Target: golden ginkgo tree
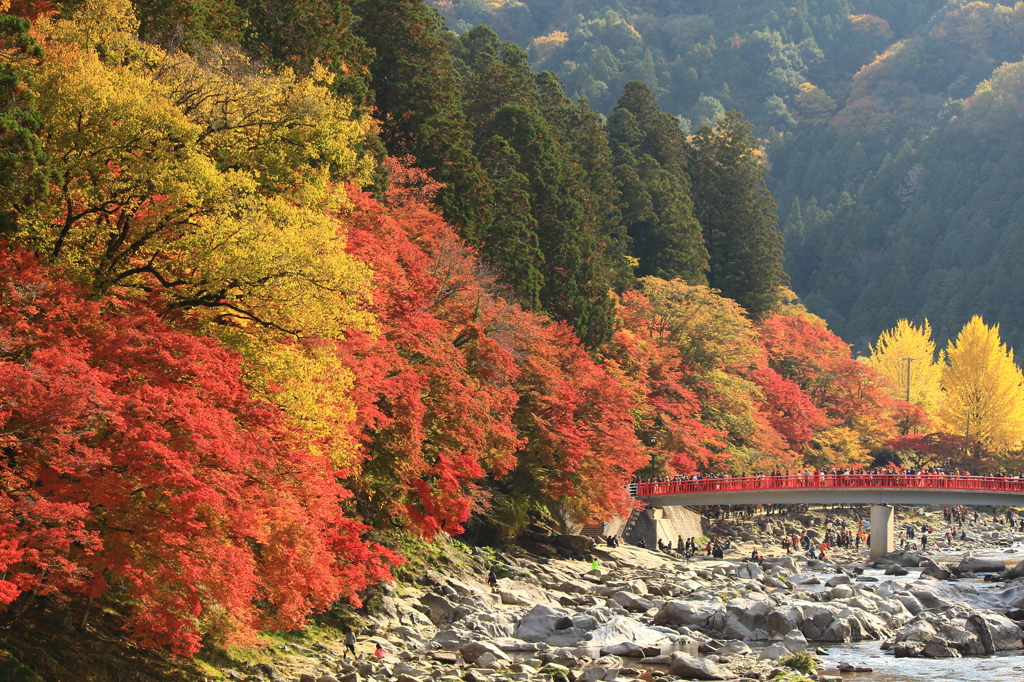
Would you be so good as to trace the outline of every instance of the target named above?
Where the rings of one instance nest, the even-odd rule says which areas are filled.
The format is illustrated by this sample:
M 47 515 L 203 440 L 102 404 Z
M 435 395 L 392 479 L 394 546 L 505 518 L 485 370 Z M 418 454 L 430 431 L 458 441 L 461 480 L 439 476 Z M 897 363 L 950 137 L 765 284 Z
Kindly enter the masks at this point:
M 892 383 L 891 393 L 893 398 L 910 402 L 923 407 L 930 413 L 935 413 L 941 401 L 941 390 L 942 362 L 941 353 L 937 362 L 935 344 L 932 338 L 932 330 L 927 318 L 920 327 L 902 318 L 894 328 L 883 332 L 873 347 L 868 362 Z
M 1014 361 L 1013 351 L 1000 341 L 998 325 L 988 327 L 979 315 L 968 322 L 954 341 L 950 342 L 947 352 L 947 363 L 942 370 L 942 385 L 945 392 L 940 415 L 951 433 L 962 435 L 968 452 L 976 444 L 991 452 L 1004 452 L 1018 448 L 1024 438 L 1024 375 Z

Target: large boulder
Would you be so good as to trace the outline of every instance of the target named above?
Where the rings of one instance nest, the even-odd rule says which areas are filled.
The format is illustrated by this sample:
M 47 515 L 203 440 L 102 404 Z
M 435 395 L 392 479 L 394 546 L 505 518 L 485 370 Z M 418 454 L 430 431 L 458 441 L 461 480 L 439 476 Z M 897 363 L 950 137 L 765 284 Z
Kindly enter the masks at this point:
M 726 606 L 725 620 L 722 629 L 722 636 L 734 639 L 747 639 L 756 630 L 764 631 L 762 637 L 767 638 L 767 618 L 775 603 L 768 599 L 757 600 L 744 598 L 737 598 L 730 601 Z
M 485 642 L 473 642 L 461 648 L 460 652 L 464 660 L 470 664 L 474 664 L 485 653 L 490 653 L 496 659 L 511 662 L 511 658 L 506 655 L 500 648 L 491 643 Z
M 781 606 L 771 611 L 766 618 L 766 628 L 770 637 L 784 636 L 795 630 L 798 632 L 804 619 L 802 609 L 798 606 Z
M 711 600 L 697 601 L 669 601 L 662 606 L 654 617 L 653 622 L 659 625 L 679 625 L 692 626 L 701 629 L 707 628 L 711 620 L 724 604 L 720 599 L 715 598 Z
M 607 648 L 624 643 L 629 643 L 642 647 L 656 647 L 668 643 L 668 635 L 643 625 L 632 618 L 621 616 L 615 616 L 605 624 L 586 634 L 583 639 L 584 646 Z
M 591 538 L 586 536 L 574 535 L 558 535 L 548 541 L 557 548 L 568 554 L 568 558 L 582 559 L 595 547 L 595 541 Z
M 439 625 L 452 622 L 457 619 L 458 607 L 443 596 L 429 592 L 420 598 L 420 602 L 429 609 L 431 622 L 435 625 Z
M 880 567 L 895 564 L 906 568 L 919 566 L 922 560 L 922 556 L 913 552 L 901 550 L 897 550 L 883 555 L 874 562 L 877 567 Z
M 747 563 L 741 564 L 737 570 L 737 577 L 741 579 L 760 579 L 763 575 L 763 570 L 756 562 L 749 562 Z
M 991 559 L 969 556 L 965 556 L 959 563 L 956 568 L 962 574 L 970 571 L 976 573 L 982 573 L 986 572 L 993 573 L 1003 573 L 1006 569 L 1005 562 L 1001 559 Z
M 564 609 L 542 604 L 538 604 L 526 614 L 522 618 L 513 633 L 513 637 L 529 642 L 536 642 L 545 641 L 558 630 L 572 628 L 571 613 Z
M 781 643 L 790 653 L 803 653 L 807 651 L 808 643 L 806 639 L 798 629 L 786 635 Z
M 678 653 L 674 653 L 668 667 L 668 673 L 684 680 L 726 680 L 735 677 L 729 670 L 709 660 Z
M 619 591 L 612 594 L 610 599 L 624 608 L 629 611 L 643 613 L 655 606 L 650 600 L 640 597 L 632 593 L 623 591 Z

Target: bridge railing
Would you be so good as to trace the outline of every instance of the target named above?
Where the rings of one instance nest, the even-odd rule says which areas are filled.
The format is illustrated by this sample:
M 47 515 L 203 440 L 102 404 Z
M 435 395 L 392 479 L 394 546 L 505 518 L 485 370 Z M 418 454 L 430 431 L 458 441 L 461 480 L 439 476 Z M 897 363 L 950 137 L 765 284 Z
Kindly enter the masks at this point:
M 972 491 L 991 491 L 1024 492 L 1024 482 L 1023 478 L 928 474 L 800 474 L 792 475 L 690 479 L 676 481 L 635 483 L 630 485 L 630 493 L 637 497 L 694 493 L 770 490 L 878 488 L 897 488 L 946 489 Z

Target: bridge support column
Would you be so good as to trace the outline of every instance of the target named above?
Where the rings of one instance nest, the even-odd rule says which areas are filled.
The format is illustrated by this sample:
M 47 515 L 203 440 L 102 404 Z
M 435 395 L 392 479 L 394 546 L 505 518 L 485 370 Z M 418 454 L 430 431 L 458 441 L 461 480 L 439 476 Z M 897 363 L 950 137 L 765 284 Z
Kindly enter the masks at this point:
M 870 559 L 874 560 L 889 552 L 894 550 L 894 539 L 895 517 L 893 506 L 884 505 L 872 505 L 870 515 Z

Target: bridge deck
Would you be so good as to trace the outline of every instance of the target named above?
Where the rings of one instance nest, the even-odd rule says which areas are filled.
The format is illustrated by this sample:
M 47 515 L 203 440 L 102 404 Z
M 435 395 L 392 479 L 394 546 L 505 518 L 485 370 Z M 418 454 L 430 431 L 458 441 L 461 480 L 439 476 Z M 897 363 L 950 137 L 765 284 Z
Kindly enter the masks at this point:
M 1024 479 L 1009 477 L 953 476 L 932 474 L 912 475 L 872 474 L 817 474 L 746 477 L 715 478 L 631 484 L 631 494 L 653 506 L 803 503 L 826 504 L 930 504 L 1009 505 L 1024 504 Z

